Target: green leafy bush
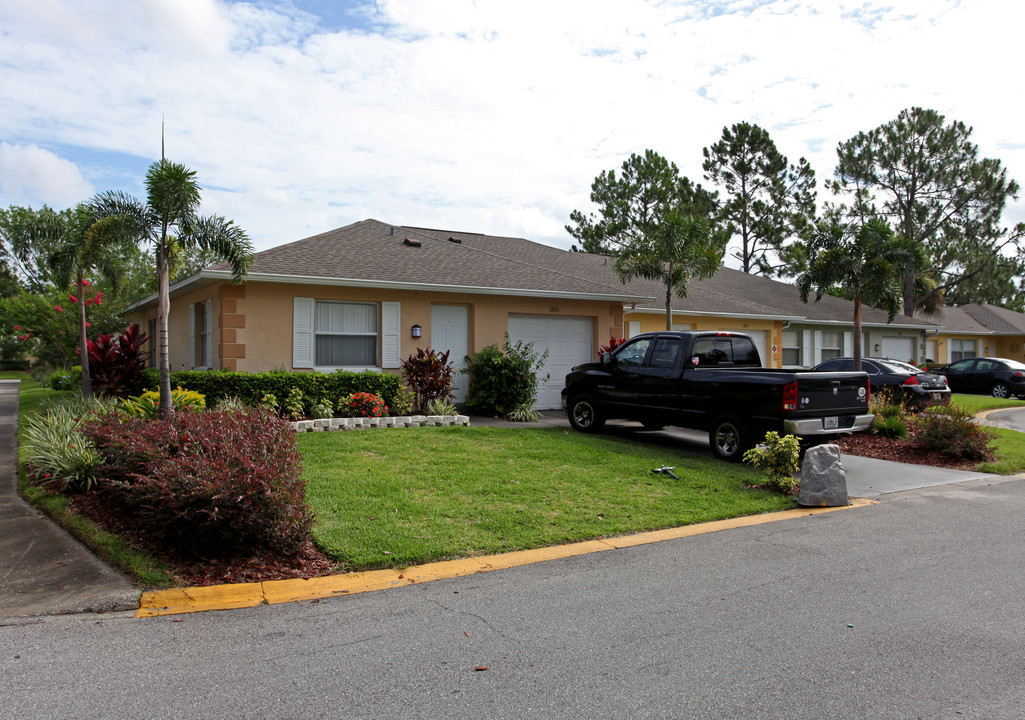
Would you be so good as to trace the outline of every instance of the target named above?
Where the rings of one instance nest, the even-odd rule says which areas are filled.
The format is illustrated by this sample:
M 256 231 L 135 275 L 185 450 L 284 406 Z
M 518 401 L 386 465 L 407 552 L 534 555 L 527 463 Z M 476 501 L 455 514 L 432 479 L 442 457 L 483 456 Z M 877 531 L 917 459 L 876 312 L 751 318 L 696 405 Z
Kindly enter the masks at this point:
M 542 418 L 542 414 L 529 405 L 525 405 L 515 408 L 506 415 L 507 420 L 516 422 L 539 422 Z
M 468 410 L 486 415 L 503 416 L 522 406 L 533 406 L 537 392 L 537 373 L 549 355 L 547 349 L 540 357 L 533 349 L 533 343 L 510 342 L 507 334 L 503 348 L 496 345 L 488 346 L 470 357 L 467 367 L 463 372 L 469 375 L 469 387 L 465 404 Z
M 457 414 L 457 409 L 455 405 L 447 400 L 436 398 L 428 402 L 424 409 L 425 415 L 440 416 L 453 415 Z
M 233 397 L 226 397 L 217 402 L 216 409 L 220 411 L 236 411 L 241 410 L 247 407 L 239 398 Z
M 334 408 L 332 403 L 328 399 L 323 399 L 311 405 L 311 416 L 316 419 L 328 419 L 334 417 Z
M 154 418 L 160 414 L 159 399 L 159 391 L 147 391 L 141 395 L 121 399 L 120 409 L 131 416 Z M 206 406 L 205 398 L 202 394 L 178 387 L 171 392 L 171 400 L 174 411 L 179 412 L 202 412 Z
M 307 542 L 314 515 L 304 501 L 304 483 L 301 478 L 301 459 L 290 424 L 264 409 L 248 408 L 229 412 L 215 410 L 203 413 L 176 413 L 170 419 L 120 418 L 109 415 L 84 424 L 83 431 L 103 458 L 102 474 L 112 498 L 141 529 L 156 539 L 203 557 L 214 557 L 270 549 L 288 552 Z
M 762 469 L 767 477 L 771 486 L 784 493 L 792 492 L 796 485 L 793 475 L 799 469 L 800 441 L 796 436 L 789 434 L 781 438 L 775 430 L 766 433 L 764 442 L 745 452 L 743 460 L 757 468 Z
M 267 409 L 276 414 L 279 413 L 279 410 L 277 398 L 273 393 L 267 393 L 262 396 L 259 402 L 258 406 Z
M 928 449 L 937 449 L 949 455 L 967 460 L 992 460 L 992 452 L 988 445 L 995 440 L 995 435 L 976 423 L 972 414 L 955 405 L 938 405 L 928 408 L 917 417 L 917 442 Z
M 872 426 L 873 432 L 882 437 L 889 438 L 902 438 L 907 437 L 908 433 L 907 422 L 899 415 L 877 415 L 874 420 Z
M 49 376 L 46 383 L 53 390 L 81 390 L 82 371 L 81 366 L 75 366 L 70 369 L 62 369 L 53 371 Z
M 415 402 L 415 394 L 403 386 L 396 394 L 389 406 L 391 414 L 395 416 L 407 416 L 411 414 L 413 410 Z
M 289 391 L 287 396 L 282 406 L 283 413 L 292 420 L 300 420 L 306 416 L 306 412 L 303 391 L 296 387 L 292 387 Z
M 432 400 L 447 400 L 454 397 L 452 379 L 456 371 L 448 361 L 451 351 L 440 353 L 431 348 L 418 348 L 415 352 L 402 362 L 402 376 L 416 394 L 416 407 L 423 412 Z
M 64 491 L 76 492 L 90 490 L 97 482 L 99 469 L 103 461 L 90 440 L 81 433 L 82 424 L 90 418 L 105 411 L 101 403 L 84 401 L 79 397 L 68 402 L 54 403 L 25 421 L 23 440 L 27 476 L 33 482 L 41 485 L 56 483 Z
M 171 384 L 203 394 L 210 405 L 215 405 L 224 397 L 231 396 L 239 398 L 247 405 L 258 405 L 266 395 L 271 394 L 279 401 L 287 397 L 293 388 L 300 390 L 304 399 L 321 398 L 336 398 L 359 392 L 372 393 L 381 397 L 389 406 L 403 384 L 400 376 L 396 374 L 369 371 L 356 373 L 347 371 L 337 371 L 333 373 L 303 372 L 278 371 L 255 373 L 227 371 L 176 371 L 171 373 Z M 158 386 L 159 375 L 155 369 L 146 369 L 143 374 L 148 389 L 154 389 Z

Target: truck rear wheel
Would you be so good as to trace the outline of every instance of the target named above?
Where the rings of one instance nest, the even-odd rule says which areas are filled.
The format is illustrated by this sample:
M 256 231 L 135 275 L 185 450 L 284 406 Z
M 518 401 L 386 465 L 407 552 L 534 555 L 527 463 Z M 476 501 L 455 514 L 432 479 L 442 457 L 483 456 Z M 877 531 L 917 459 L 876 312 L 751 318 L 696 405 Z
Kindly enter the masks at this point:
M 568 408 L 569 418 L 571 426 L 578 431 L 590 433 L 597 432 L 602 429 L 605 423 L 605 419 L 598 410 L 592 398 L 587 395 L 578 395 L 571 399 Z
M 745 424 L 736 416 L 724 415 L 717 418 L 710 427 L 709 438 L 710 448 L 715 456 L 721 459 L 732 462 L 740 462 L 745 451 L 751 447 L 750 434 Z

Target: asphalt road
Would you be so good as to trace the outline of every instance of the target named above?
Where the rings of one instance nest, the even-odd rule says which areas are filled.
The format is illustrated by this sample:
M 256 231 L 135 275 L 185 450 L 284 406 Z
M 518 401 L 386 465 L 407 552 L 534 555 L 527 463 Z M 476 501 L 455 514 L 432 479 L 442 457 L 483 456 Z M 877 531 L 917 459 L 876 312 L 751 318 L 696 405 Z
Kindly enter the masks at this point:
M 322 601 L 142 620 L 124 615 L 58 617 L 0 627 L 0 718 L 240 718 L 874 718 L 1022 718 L 1025 714 L 1025 588 L 1023 527 L 1025 484 L 1020 477 L 987 479 L 887 495 L 876 505 L 433 583 Z

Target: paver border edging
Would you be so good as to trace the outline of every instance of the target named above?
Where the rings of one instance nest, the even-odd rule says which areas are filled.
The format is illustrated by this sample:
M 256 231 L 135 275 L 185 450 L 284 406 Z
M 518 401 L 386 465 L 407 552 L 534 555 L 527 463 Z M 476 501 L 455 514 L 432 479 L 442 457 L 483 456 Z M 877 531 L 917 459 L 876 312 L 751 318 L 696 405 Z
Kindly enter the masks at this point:
M 420 415 L 411 416 L 390 416 L 377 418 L 351 417 L 294 421 L 292 425 L 297 433 L 306 432 L 324 432 L 376 428 L 401 428 L 443 426 L 470 426 L 470 417 L 463 415 L 428 416 Z

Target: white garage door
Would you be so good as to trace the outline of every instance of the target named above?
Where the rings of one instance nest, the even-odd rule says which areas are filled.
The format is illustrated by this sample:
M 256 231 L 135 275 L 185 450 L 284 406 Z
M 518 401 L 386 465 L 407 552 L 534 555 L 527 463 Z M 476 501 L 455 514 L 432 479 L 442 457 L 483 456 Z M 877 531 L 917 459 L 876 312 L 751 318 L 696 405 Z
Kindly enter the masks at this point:
M 914 339 L 901 337 L 884 337 L 882 339 L 882 357 L 908 362 L 914 358 Z
M 577 317 L 530 315 L 509 315 L 508 330 L 511 342 L 534 342 L 534 351 L 541 355 L 547 348 L 549 355 L 539 373 L 538 394 L 535 408 L 540 409 L 561 409 L 561 393 L 565 378 L 572 366 L 597 359 L 593 355 L 593 320 L 588 317 Z

